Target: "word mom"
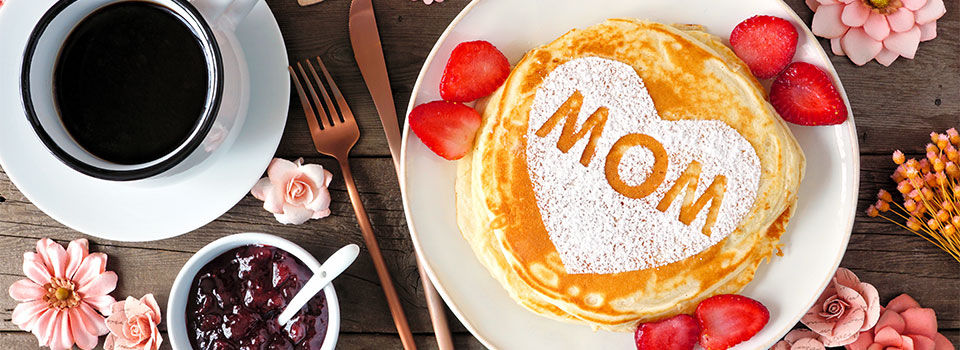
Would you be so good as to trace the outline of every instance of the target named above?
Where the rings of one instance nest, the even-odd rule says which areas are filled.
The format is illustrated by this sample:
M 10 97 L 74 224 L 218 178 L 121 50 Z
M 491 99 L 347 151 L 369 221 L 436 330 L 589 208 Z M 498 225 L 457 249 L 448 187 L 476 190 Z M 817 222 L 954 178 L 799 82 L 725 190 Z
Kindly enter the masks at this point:
M 623 136 L 615 142 L 605 159 L 605 177 L 612 188 L 624 196 L 635 199 L 643 198 L 654 192 L 664 181 L 668 166 L 668 156 L 662 144 L 652 137 L 641 133 L 632 133 Z M 607 107 L 600 107 L 585 120 L 579 130 L 576 129 L 576 122 L 583 103 L 583 95 L 576 90 L 561 106 L 536 132 L 537 137 L 546 137 L 563 120 L 563 124 L 557 146 L 565 154 L 579 141 L 589 134 L 587 144 L 580 158 L 580 162 L 585 168 L 589 165 L 596 151 L 596 144 L 606 124 L 609 113 Z M 723 175 L 717 175 L 704 193 L 695 199 L 701 168 L 700 162 L 692 161 L 657 205 L 657 210 L 665 212 L 680 193 L 685 192 L 678 220 L 689 226 L 700 211 L 710 202 L 706 221 L 702 229 L 704 235 L 710 236 L 710 230 L 715 222 L 726 190 L 727 178 Z M 633 147 L 643 147 L 651 151 L 654 157 L 654 165 L 651 173 L 640 185 L 630 185 L 623 181 L 619 173 L 619 166 L 624 154 Z

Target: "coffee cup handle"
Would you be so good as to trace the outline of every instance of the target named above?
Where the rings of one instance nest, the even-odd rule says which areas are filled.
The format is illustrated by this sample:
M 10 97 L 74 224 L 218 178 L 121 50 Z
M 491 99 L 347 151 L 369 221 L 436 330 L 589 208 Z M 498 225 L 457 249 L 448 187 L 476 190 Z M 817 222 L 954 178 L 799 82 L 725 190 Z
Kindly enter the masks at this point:
M 214 28 L 229 32 L 233 32 L 237 26 L 250 12 L 260 0 L 191 0 L 191 2 L 204 17 L 209 24 Z

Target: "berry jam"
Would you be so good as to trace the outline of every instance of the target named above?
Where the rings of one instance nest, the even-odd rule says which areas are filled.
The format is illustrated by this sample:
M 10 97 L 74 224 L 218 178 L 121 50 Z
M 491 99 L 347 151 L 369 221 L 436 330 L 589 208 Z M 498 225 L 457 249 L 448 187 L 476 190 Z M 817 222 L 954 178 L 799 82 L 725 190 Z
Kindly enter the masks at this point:
M 324 293 L 319 293 L 306 304 L 284 328 L 278 325 L 277 318 L 287 304 L 313 274 L 306 266 L 290 253 L 273 247 L 258 245 L 249 245 L 227 251 L 204 266 L 193 281 L 187 307 L 187 329 L 193 349 L 204 350 L 319 349 L 325 337 L 328 323 L 328 311 Z

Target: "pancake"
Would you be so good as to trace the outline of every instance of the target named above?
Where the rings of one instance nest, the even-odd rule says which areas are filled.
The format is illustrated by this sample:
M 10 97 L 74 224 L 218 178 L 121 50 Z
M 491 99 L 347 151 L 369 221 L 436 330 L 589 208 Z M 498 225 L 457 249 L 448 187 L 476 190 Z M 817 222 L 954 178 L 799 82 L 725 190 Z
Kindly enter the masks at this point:
M 690 24 L 674 26 L 628 19 L 612 19 L 589 28 L 572 30 L 550 43 L 528 52 L 516 65 L 503 86 L 480 104 L 483 120 L 473 151 L 459 161 L 456 185 L 458 225 L 480 262 L 519 304 L 542 316 L 612 331 L 634 331 L 636 324 L 692 311 L 700 301 L 712 295 L 738 292 L 752 279 L 759 264 L 774 253 L 796 205 L 798 185 L 803 175 L 804 158 L 797 142 L 768 102 L 763 88 L 746 67 L 719 39 Z

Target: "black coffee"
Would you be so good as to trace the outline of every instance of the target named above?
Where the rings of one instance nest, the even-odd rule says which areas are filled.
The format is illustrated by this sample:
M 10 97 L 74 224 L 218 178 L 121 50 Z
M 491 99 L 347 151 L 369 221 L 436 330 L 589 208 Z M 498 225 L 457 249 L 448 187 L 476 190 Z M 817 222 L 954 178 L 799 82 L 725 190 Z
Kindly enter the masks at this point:
M 179 15 L 164 7 L 147 2 L 131 1 L 109 5 L 89 15 L 76 26 L 64 43 L 55 68 L 54 91 L 63 125 L 76 142 L 92 154 L 104 160 L 121 164 L 138 164 L 158 159 L 174 150 L 189 137 L 204 112 L 208 93 L 208 66 L 199 38 Z

